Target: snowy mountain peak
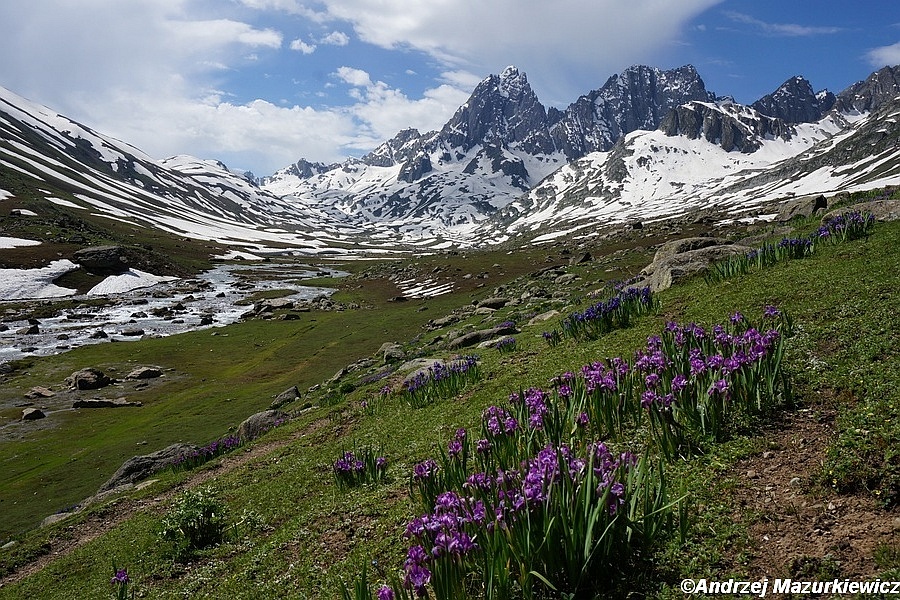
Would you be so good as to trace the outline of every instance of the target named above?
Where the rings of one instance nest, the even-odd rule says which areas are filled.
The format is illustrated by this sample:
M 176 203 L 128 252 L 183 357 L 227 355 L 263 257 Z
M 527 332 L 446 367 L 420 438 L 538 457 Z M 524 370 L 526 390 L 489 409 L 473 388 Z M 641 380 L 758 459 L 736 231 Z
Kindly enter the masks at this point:
M 864 113 L 877 110 L 881 106 L 891 102 L 900 95 L 900 65 L 896 66 L 886 66 L 871 74 L 866 80 L 855 83 L 837 95 L 835 108 L 842 113 Z
M 794 76 L 787 80 L 773 92 L 754 102 L 751 106 L 762 114 L 783 120 L 787 123 L 810 123 L 818 121 L 828 111 L 833 107 L 835 100 L 834 95 L 826 91 L 815 93 L 810 82 L 801 76 Z

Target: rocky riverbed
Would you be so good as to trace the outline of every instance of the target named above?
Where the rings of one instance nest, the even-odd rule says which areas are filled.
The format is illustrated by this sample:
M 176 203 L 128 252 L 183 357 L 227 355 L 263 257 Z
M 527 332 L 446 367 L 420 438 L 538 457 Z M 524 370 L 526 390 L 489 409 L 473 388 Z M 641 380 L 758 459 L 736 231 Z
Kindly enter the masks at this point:
M 235 322 L 251 309 L 246 302 L 252 295 L 275 289 L 292 291 L 284 300 L 301 301 L 331 295 L 332 289 L 306 286 L 301 281 L 314 277 L 342 275 L 339 271 L 315 268 L 300 264 L 267 262 L 258 264 L 222 264 L 194 279 L 178 279 L 124 292 L 85 296 L 66 296 L 65 307 L 54 311 L 53 305 L 45 307 L 49 317 L 33 318 L 33 309 L 39 305 L 59 301 L 38 298 L 29 300 L 24 308 L 21 298 L 14 303 L 0 301 L 0 367 L 9 361 L 28 356 L 52 355 L 86 344 L 136 340 L 148 336 L 166 336 L 203 328 L 222 326 Z

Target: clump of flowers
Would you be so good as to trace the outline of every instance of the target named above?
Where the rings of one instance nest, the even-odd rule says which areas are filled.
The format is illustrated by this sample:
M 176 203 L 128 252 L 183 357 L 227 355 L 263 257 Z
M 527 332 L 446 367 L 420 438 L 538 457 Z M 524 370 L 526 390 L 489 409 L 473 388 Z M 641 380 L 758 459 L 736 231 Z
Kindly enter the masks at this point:
M 211 442 L 202 447 L 190 452 L 181 454 L 172 461 L 171 466 L 173 470 L 189 470 L 201 465 L 210 460 L 238 448 L 241 444 L 240 438 L 236 435 L 229 435 L 225 437 Z
M 386 474 L 388 464 L 386 458 L 367 446 L 361 450 L 346 451 L 333 463 L 332 468 L 335 480 L 339 487 L 351 487 L 361 485 L 365 483 L 375 483 L 383 480 Z
M 488 409 L 484 419 L 497 436 L 514 439 L 516 443 L 503 449 L 495 448 L 491 452 L 509 452 L 503 461 L 516 467 L 497 466 L 487 471 L 477 470 L 466 477 L 445 475 L 445 480 L 462 480 L 461 484 L 445 487 L 439 493 L 413 491 L 425 513 L 407 523 L 405 535 L 411 543 L 404 566 L 404 587 L 418 597 L 426 597 L 431 589 L 437 599 L 466 597 L 465 583 L 474 577 L 489 598 L 508 598 L 516 588 L 530 597 L 539 589 L 570 593 L 597 588 L 614 565 L 632 549 L 651 543 L 666 531 L 663 523 L 672 521 L 673 504 L 669 502 L 659 480 L 660 473 L 649 468 L 649 463 L 627 452 L 616 454 L 603 442 L 584 442 L 575 446 L 546 444 L 529 453 L 528 439 L 536 430 L 505 425 L 507 411 Z M 445 472 L 460 467 L 451 463 L 444 465 Z
M 846 242 L 866 237 L 870 234 L 875 222 L 874 216 L 870 213 L 863 214 L 858 211 L 851 211 L 828 219 L 816 231 L 805 237 L 791 238 L 784 238 L 775 244 L 766 244 L 749 252 L 742 256 L 733 256 L 712 266 L 705 276 L 706 281 L 711 285 L 728 278 L 744 274 L 767 267 L 785 260 L 803 258 L 814 253 L 818 245 L 825 243 L 833 244 Z
M 629 287 L 618 291 L 617 294 L 606 300 L 595 304 L 580 312 L 574 312 L 561 321 L 560 326 L 563 335 L 577 340 L 594 339 L 613 330 L 622 328 L 629 327 L 633 319 L 641 315 L 650 313 L 658 309 L 658 302 L 648 287 L 641 288 Z
M 548 332 L 546 331 L 542 333 L 542 337 L 547 344 L 551 347 L 557 346 L 562 340 L 562 336 L 558 329 L 553 330 Z
M 515 351 L 517 343 L 515 337 L 505 337 L 496 342 L 493 346 L 502 354 L 511 353 Z
M 110 583 L 114 588 L 114 595 L 117 600 L 126 600 L 128 597 L 128 592 L 130 583 L 130 579 L 126 568 L 119 568 L 114 564 L 113 569 L 114 576 L 111 579 Z M 132 589 L 132 597 L 134 596 L 134 592 Z
M 437 362 L 426 371 L 421 371 L 411 378 L 405 381 L 403 385 L 403 393 L 408 403 L 414 408 L 418 408 L 428 405 L 437 400 L 455 396 L 471 383 L 477 380 L 480 376 L 478 365 L 479 357 L 474 355 L 457 357 L 447 363 Z
M 606 578 L 622 569 L 633 556 L 668 536 L 686 533 L 689 520 L 685 498 L 671 499 L 667 490 L 665 460 L 687 456 L 753 422 L 753 418 L 790 399 L 790 386 L 782 365 L 785 342 L 792 332 L 791 316 L 773 306 L 767 306 L 756 324 L 740 312 L 732 313 L 724 324 L 708 327 L 670 322 L 629 360 L 618 357 L 592 363 L 553 378 L 549 390 L 533 387 L 511 394 L 507 402 L 489 407 L 482 412 L 480 436 L 460 428 L 437 458 L 416 463 L 410 479 L 410 495 L 419 507 L 419 516 L 409 521 L 405 532 L 410 544 L 403 570 L 404 579 L 391 587 L 397 597 L 434 597 L 440 600 L 467 597 L 476 589 L 487 598 L 581 597 L 609 591 L 613 581 Z M 622 439 L 637 426 L 647 427 L 651 432 L 641 459 L 627 451 L 615 452 L 606 440 Z

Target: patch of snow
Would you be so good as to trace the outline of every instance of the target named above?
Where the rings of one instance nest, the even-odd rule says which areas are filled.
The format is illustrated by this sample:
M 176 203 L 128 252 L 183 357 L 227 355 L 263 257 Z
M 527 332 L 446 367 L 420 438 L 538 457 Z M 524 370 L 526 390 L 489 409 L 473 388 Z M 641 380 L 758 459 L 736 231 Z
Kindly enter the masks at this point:
M 263 260 L 263 258 L 259 256 L 246 252 L 242 252 L 235 250 L 230 250 L 227 254 L 214 256 L 215 259 L 224 260 Z
M 65 207 L 77 209 L 82 210 L 87 210 L 84 206 L 79 205 L 70 201 L 53 197 L 47 197 L 46 199 L 50 202 L 57 205 Z
M 41 241 L 10 237 L 4 237 L 0 236 L 0 249 L 5 249 L 19 247 L 24 247 L 40 245 Z
M 1 189 L 0 190 L 0 200 L 4 200 L 10 198 L 14 196 L 11 192 Z
M 53 281 L 63 275 L 78 269 L 78 265 L 66 259 L 52 261 L 48 266 L 36 269 L 0 269 L 0 300 L 34 299 L 70 296 L 75 294 L 76 290 L 55 285 Z
M 135 269 L 132 269 L 120 275 L 110 276 L 106 278 L 100 283 L 93 287 L 87 294 L 89 296 L 105 295 L 123 293 L 142 288 L 150 287 L 159 283 L 175 280 L 175 277 L 159 276 L 148 273 Z

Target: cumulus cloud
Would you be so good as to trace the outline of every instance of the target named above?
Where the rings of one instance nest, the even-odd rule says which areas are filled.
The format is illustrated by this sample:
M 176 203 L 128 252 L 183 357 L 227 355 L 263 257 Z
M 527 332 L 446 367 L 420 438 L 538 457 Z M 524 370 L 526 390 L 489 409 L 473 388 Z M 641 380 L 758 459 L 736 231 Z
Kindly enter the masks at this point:
M 340 80 L 353 86 L 360 87 L 372 86 L 373 85 L 369 74 L 364 70 L 343 66 L 334 73 Z
M 296 39 L 291 42 L 290 47 L 293 50 L 298 51 L 306 55 L 312 54 L 317 48 L 315 44 L 308 44 L 300 39 Z
M 878 68 L 885 66 L 891 66 L 900 64 L 900 42 L 891 45 L 875 48 L 869 51 L 866 55 L 867 60 L 873 67 Z
M 358 124 L 357 138 L 348 146 L 364 153 L 403 129 L 413 127 L 425 132 L 440 128 L 457 107 L 465 102 L 478 80 L 461 72 L 446 72 L 441 77 L 444 83 L 426 90 L 420 99 L 411 99 L 402 92 L 382 81 L 372 80 L 370 75 L 365 71 L 348 67 L 341 67 L 333 74 L 336 78 L 353 87 L 348 93 L 356 102 L 344 111 Z M 462 82 L 466 83 L 465 87 L 458 86 Z
M 542 0 L 434 0 L 411 3 L 405 0 L 236 0 L 226 3 L 199 3 L 189 0 L 85 0 L 79 2 L 33 1 L 0 3 L 0 56 L 26 58 L 0 61 L 0 84 L 159 157 L 183 152 L 226 161 L 231 166 L 269 173 L 301 157 L 324 161 L 338 161 L 350 151 L 365 152 L 409 125 L 424 131 L 440 127 L 484 76 L 513 63 L 523 68 L 544 103 L 566 104 L 585 90 L 584 73 L 595 74 L 598 88 L 610 74 L 637 62 L 652 62 L 676 41 L 686 22 L 722 0 L 560 0 L 551 4 Z M 353 48 L 352 38 L 384 48 L 427 54 L 428 69 L 442 73 L 413 96 L 387 75 L 364 70 L 351 60 L 319 68 L 320 73 L 286 74 L 284 80 L 318 80 L 319 89 L 302 90 L 311 98 L 345 93 L 344 102 L 304 107 L 286 90 L 281 98 L 237 99 L 228 83 L 249 62 L 267 69 L 278 52 L 311 54 L 324 46 Z M 397 61 L 395 73 L 427 70 Z
M 348 35 L 339 31 L 332 31 L 332 32 L 324 36 L 320 39 L 320 43 L 338 46 L 345 46 L 349 44 L 350 39 Z
M 610 75 L 630 65 L 658 57 L 679 35 L 686 22 L 722 0 L 681 0 L 674 2 L 655 0 L 561 0 L 554 2 L 539 0 L 435 0 L 413 3 L 403 0 L 383 0 L 374 4 L 368 0 L 322 0 L 330 16 L 351 24 L 361 40 L 386 48 L 410 48 L 427 53 L 451 68 L 461 68 L 480 73 L 496 72 L 511 63 L 526 68 L 533 86 L 544 102 L 567 101 L 586 90 L 573 84 L 573 73 L 596 73 L 598 87 Z

